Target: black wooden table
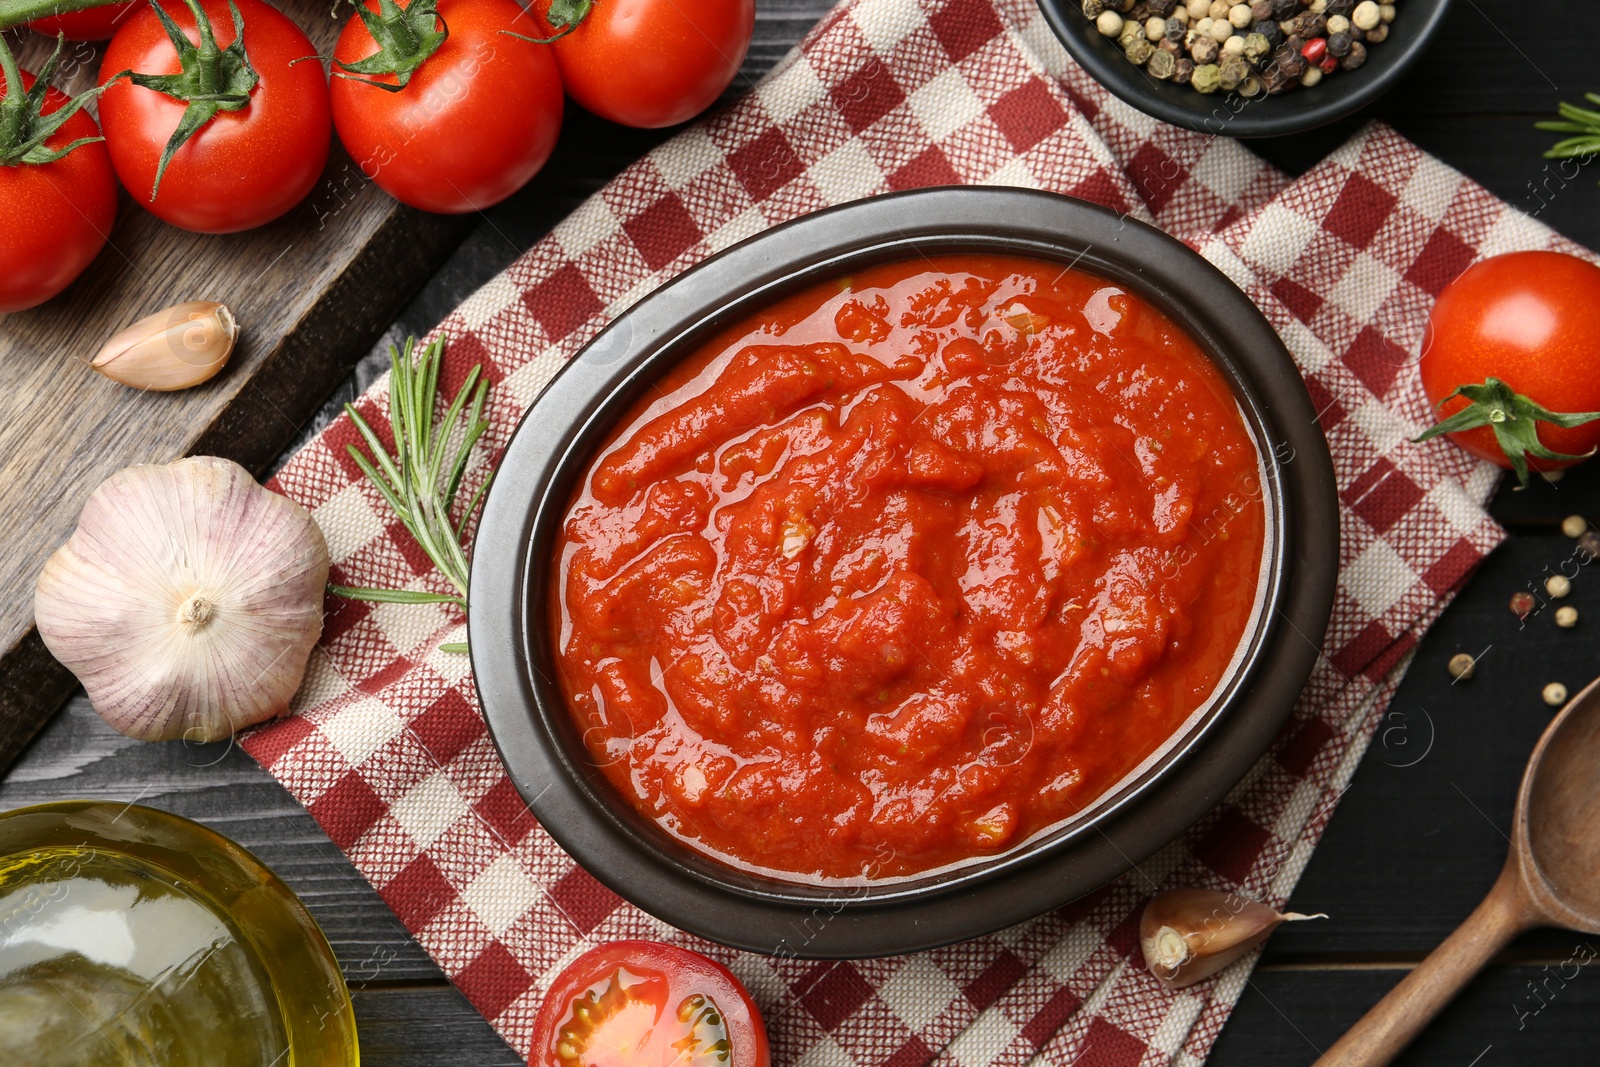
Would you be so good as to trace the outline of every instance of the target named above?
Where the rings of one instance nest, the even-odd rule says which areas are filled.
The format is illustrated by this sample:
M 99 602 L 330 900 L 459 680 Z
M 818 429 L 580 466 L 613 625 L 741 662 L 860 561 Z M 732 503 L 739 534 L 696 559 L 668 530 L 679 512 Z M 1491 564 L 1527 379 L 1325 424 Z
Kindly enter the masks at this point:
M 1561 681 L 1574 691 L 1600 672 L 1600 569 L 1582 569 L 1568 601 L 1581 613 L 1577 629 L 1557 630 L 1547 609 L 1523 625 L 1507 609 L 1511 592 L 1537 586 L 1574 554 L 1556 527 L 1568 513 L 1600 517 L 1600 464 L 1520 494 L 1503 486 L 1492 511 L 1513 532 L 1428 635 L 1290 903 L 1300 911 L 1329 913 L 1330 921 L 1288 926 L 1273 939 L 1210 1059 L 1217 1066 L 1308 1063 L 1467 915 L 1500 870 L 1521 765 L 1552 714 L 1539 697 L 1546 681 Z M 80 697 L 43 732 L 0 783 L 0 809 L 71 797 L 138 801 L 206 822 L 254 851 L 300 894 L 330 937 L 354 995 L 364 1062 L 373 1067 L 450 1063 L 495 1067 L 520 1062 L 445 978 L 304 810 L 247 756 L 228 745 L 146 745 L 106 729 Z M 1522 209 L 1591 247 L 1600 247 L 1600 167 L 1569 180 L 1539 157 L 1552 138 L 1531 128 L 1561 100 L 1600 88 L 1590 18 L 1568 0 L 1459 0 L 1438 41 L 1412 75 L 1367 115 L 1311 134 L 1254 146 L 1288 171 L 1301 170 L 1333 148 L 1365 117 L 1379 117 Z M 1599 1062 L 1600 968 L 1575 969 L 1570 961 L 1594 958 L 1600 939 L 1546 930 L 1520 938 L 1399 1061 L 1409 1065 L 1583 1064 Z M 620 130 L 570 109 L 560 148 L 538 180 L 512 200 L 490 211 L 406 311 L 392 333 L 423 332 L 627 164 L 670 134 Z M 758 77 L 822 15 L 826 0 L 759 0 L 758 29 L 744 74 Z M 1444 664 L 1458 650 L 1483 657 L 1473 680 L 1452 686 Z M 344 393 L 365 385 L 377 361 L 368 359 Z

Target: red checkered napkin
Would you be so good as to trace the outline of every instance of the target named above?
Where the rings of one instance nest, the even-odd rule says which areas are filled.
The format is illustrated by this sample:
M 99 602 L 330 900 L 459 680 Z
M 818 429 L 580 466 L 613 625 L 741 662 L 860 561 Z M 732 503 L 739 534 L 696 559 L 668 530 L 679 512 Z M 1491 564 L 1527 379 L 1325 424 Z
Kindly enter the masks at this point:
M 685 131 L 629 169 L 449 317 L 448 391 L 478 362 L 496 383 L 491 444 L 497 450 L 550 375 L 618 312 L 694 262 L 778 222 L 817 208 L 894 189 L 953 182 L 1030 186 L 1086 197 L 1163 227 L 1196 247 L 1256 299 L 1295 353 L 1332 446 L 1341 500 L 1340 583 L 1329 633 L 1304 636 L 1325 651 L 1283 736 L 1215 812 L 1132 874 L 1071 906 L 988 938 L 911 957 L 840 963 L 768 959 L 693 943 L 731 964 L 766 1012 L 778 1064 L 869 1065 L 1070 1063 L 1124 1065 L 1202 1061 L 1249 974 L 1248 962 L 1182 993 L 1164 990 L 1142 969 L 1135 940 L 1139 906 L 1155 887 L 1204 883 L 1283 903 L 1296 882 L 1417 640 L 1454 588 L 1502 535 L 1481 508 L 1496 474 L 1445 443 L 1408 443 L 1429 418 L 1412 364 L 1431 297 L 1475 256 L 1521 248 L 1570 246 L 1384 128 L 1373 127 L 1293 183 L 1233 142 L 1165 127 L 1113 100 L 1068 60 L 1028 0 L 846 0 L 738 104 Z M 463 636 L 460 616 L 444 607 L 336 602 L 294 716 L 250 733 L 243 745 L 301 800 L 454 981 L 515 1049 L 525 1054 L 542 992 L 562 967 L 593 942 L 630 935 L 694 943 L 620 900 L 574 864 L 530 817 L 505 774 L 476 709 L 467 659 L 435 648 Z M 343 419 L 305 448 L 277 477 L 276 488 L 310 507 L 327 536 L 339 582 L 443 590 L 444 585 L 343 451 L 357 436 Z M 381 426 L 388 398 L 381 381 L 359 404 Z

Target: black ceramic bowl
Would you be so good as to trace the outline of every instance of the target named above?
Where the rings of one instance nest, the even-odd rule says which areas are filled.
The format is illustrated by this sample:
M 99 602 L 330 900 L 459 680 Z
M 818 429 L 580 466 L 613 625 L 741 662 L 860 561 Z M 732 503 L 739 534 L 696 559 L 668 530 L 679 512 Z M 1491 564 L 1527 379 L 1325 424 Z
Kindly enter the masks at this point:
M 1393 87 L 1425 49 L 1446 14 L 1450 0 L 1398 0 L 1388 39 L 1368 49 L 1368 62 L 1354 71 L 1339 71 L 1310 88 L 1297 88 L 1280 95 L 1248 100 L 1236 94 L 1202 94 L 1187 86 L 1156 79 L 1126 59 L 1116 41 L 1103 37 L 1082 11 L 1080 0 L 1038 0 L 1042 13 L 1074 59 L 1115 95 L 1136 108 L 1163 121 L 1202 132 L 1245 138 L 1288 135 L 1324 125 L 1360 109 Z
M 1331 607 L 1337 560 L 1337 507 L 1330 457 L 1301 378 L 1273 329 L 1239 289 L 1191 250 L 1157 230 L 1084 202 L 1044 193 L 967 187 L 924 190 L 858 201 L 781 225 L 712 258 L 636 303 L 563 368 L 525 414 L 488 495 L 473 553 L 469 638 L 481 704 L 513 781 L 548 832 L 604 884 L 667 922 L 718 942 L 767 954 L 822 958 L 888 955 L 967 939 L 1025 920 L 1101 886 L 1169 841 L 1215 805 L 1261 754 L 1287 718 L 1316 657 Z M 549 562 L 572 491 L 618 418 L 662 372 L 714 331 L 794 290 L 874 263 L 962 249 L 1012 253 L 1076 266 L 1132 287 L 1187 330 L 1228 377 L 1263 458 L 1268 537 L 1256 622 L 1211 706 L 1133 776 L 1078 819 L 1003 855 L 944 873 L 895 882 L 829 887 L 771 879 L 733 869 L 694 851 L 636 813 L 591 761 L 555 682 L 548 624 Z

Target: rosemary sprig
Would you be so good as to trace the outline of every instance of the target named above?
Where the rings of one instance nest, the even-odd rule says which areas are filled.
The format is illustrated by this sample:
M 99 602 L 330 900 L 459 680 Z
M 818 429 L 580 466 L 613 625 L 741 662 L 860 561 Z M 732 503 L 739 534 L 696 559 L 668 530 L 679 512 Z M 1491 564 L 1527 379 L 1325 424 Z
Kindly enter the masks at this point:
M 348 599 L 390 603 L 452 603 L 467 609 L 469 563 L 461 540 L 492 479 L 492 471 L 453 520 L 452 516 L 472 450 L 490 424 L 483 414 L 490 388 L 480 366 L 474 367 L 439 421 L 434 421 L 439 379 L 446 339 L 440 336 L 415 356 L 416 338 L 407 338 L 403 352 L 391 345 L 390 421 L 396 452 L 390 457 L 382 442 L 353 405 L 345 404 L 345 411 L 373 454 L 371 460 L 354 445 L 347 445 L 348 452 L 432 562 L 457 590 L 456 594 L 329 585 L 330 592 Z M 467 652 L 466 643 L 442 643 L 440 651 Z
M 1536 122 L 1536 129 L 1574 135 L 1558 142 L 1544 153 L 1544 159 L 1563 159 L 1600 154 L 1600 112 L 1564 102 L 1557 106 L 1562 119 Z M 1586 93 L 1585 97 L 1589 102 L 1600 105 L 1600 94 Z

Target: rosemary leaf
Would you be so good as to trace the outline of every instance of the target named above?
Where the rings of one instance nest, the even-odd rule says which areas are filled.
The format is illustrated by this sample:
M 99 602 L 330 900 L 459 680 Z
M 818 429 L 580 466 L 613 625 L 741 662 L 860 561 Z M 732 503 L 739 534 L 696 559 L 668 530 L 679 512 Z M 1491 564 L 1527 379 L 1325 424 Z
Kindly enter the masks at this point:
M 1561 120 L 1548 120 L 1535 123 L 1536 128 L 1544 131 L 1578 135 L 1561 140 L 1543 153 L 1543 157 L 1549 159 L 1567 159 L 1593 156 L 1600 153 L 1600 112 L 1561 101 L 1557 107 Z M 1594 104 L 1600 104 L 1600 94 L 1586 93 L 1585 98 Z
M 403 604 L 452 603 L 466 610 L 470 566 L 462 538 L 483 497 L 490 478 L 486 478 L 456 520 L 451 517 L 473 450 L 490 423 L 483 415 L 490 387 L 479 366 L 472 369 L 441 417 L 435 418 L 445 339 L 439 338 L 417 351 L 415 338 L 407 338 L 403 350 L 391 345 L 389 421 L 394 443 L 393 455 L 352 404 L 345 409 L 372 456 L 352 444 L 346 447 L 356 464 L 456 593 L 329 586 L 329 592 L 350 599 Z M 466 644 L 457 642 L 440 645 L 444 651 L 466 652 Z

